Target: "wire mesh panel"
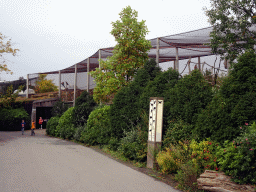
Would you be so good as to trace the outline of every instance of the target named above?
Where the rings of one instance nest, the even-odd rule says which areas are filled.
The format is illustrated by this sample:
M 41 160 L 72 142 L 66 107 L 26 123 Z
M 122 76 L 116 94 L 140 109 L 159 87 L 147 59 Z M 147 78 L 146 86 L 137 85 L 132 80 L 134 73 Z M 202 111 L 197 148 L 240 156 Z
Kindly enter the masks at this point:
M 208 43 L 210 43 L 210 33 L 214 27 L 209 27 L 201 29 L 183 33 L 172 35 L 156 38 L 150 40 L 152 47 L 148 53 L 149 58 L 156 58 L 159 51 L 159 65 L 163 70 L 167 70 L 170 67 L 174 67 L 174 62 L 177 60 L 175 69 L 178 70 L 181 75 L 186 75 L 196 68 L 199 68 L 204 74 L 206 70 L 210 70 L 213 74 L 220 73 L 227 74 L 227 66 L 224 65 L 224 61 L 221 61 L 219 56 L 216 56 L 211 53 L 211 49 Z M 61 96 L 64 101 L 71 101 L 74 99 L 75 71 L 77 65 L 76 97 L 78 97 L 81 92 L 88 89 L 87 76 L 87 71 L 92 71 L 99 67 L 99 58 L 104 60 L 112 55 L 113 47 L 109 47 L 107 48 L 102 48 L 88 58 L 85 59 L 80 62 L 69 67 L 61 70 L 61 77 L 59 77 L 59 71 L 53 71 L 43 73 L 47 75 L 46 79 L 51 79 L 55 85 L 59 87 L 60 82 L 61 84 Z M 38 77 L 38 74 L 30 74 L 29 78 L 30 78 L 29 82 L 31 87 L 33 87 Z M 90 94 L 92 90 L 95 86 L 92 76 L 89 79 L 89 84 Z

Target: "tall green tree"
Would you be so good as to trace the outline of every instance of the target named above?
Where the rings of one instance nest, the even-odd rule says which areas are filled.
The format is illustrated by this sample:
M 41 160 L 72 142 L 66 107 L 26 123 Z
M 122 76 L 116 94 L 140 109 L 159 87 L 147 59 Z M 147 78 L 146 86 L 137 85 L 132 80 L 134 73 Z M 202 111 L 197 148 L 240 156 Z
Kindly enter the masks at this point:
M 12 75 L 12 72 L 10 71 L 5 63 L 6 61 L 3 56 L 5 55 L 3 54 L 12 54 L 14 56 L 16 55 L 17 51 L 19 51 L 18 49 L 14 49 L 12 45 L 11 39 L 7 39 L 6 35 L 5 37 L 1 32 L 0 35 L 0 72 L 4 71 L 7 72 L 11 72 Z
M 213 30 L 210 36 L 212 37 L 211 42 L 211 46 L 213 53 L 218 54 L 232 61 L 241 53 L 245 50 L 254 49 L 254 45 L 256 44 L 256 31 L 252 31 L 251 28 L 256 22 L 256 1 L 254 0 L 211 0 L 211 8 L 209 9 L 205 8 L 206 14 L 209 18 L 209 22 L 213 25 Z
M 151 42 L 145 39 L 146 34 L 149 32 L 143 19 L 140 23 L 137 19 L 139 13 L 134 10 L 133 11 L 129 5 L 128 7 L 124 8 L 120 14 L 120 19 L 115 22 L 112 22 L 112 29 L 111 33 L 115 38 L 117 44 L 114 48 L 113 52 L 113 56 L 109 58 L 105 61 L 101 60 L 101 69 L 97 69 L 90 74 L 95 78 L 96 85 L 93 96 L 96 101 L 108 102 L 115 93 L 122 87 L 127 85 L 132 79 L 137 70 L 143 66 L 148 57 L 147 51 L 149 51 L 151 47 Z

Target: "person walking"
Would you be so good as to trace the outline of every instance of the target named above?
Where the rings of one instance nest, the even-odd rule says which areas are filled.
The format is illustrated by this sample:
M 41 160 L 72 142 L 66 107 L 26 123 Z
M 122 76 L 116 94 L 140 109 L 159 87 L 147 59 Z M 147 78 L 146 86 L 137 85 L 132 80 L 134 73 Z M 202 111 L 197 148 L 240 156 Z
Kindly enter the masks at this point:
M 39 119 L 39 123 L 41 126 L 41 130 L 42 128 L 42 126 L 43 120 L 41 116 Z
M 31 129 L 31 136 L 35 136 L 35 131 L 34 133 L 35 125 L 35 121 L 33 119 Z
M 22 120 L 21 127 L 22 135 L 24 135 L 24 131 L 25 125 L 26 124 L 24 120 Z

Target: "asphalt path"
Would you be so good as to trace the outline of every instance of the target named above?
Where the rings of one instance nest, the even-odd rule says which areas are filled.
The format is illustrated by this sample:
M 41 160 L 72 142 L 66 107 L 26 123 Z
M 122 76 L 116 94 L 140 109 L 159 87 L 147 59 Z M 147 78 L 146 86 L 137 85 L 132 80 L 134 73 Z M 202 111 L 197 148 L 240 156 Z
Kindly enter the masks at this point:
M 179 191 L 166 184 L 158 180 L 124 165 L 92 149 L 72 142 L 45 136 L 45 130 L 35 130 L 36 136 L 30 136 L 30 131 L 25 131 L 25 135 L 21 135 L 21 132 L 0 132 L 0 191 L 3 192 L 52 192 L 69 192 L 73 191 L 98 192 L 164 192 L 177 192 Z

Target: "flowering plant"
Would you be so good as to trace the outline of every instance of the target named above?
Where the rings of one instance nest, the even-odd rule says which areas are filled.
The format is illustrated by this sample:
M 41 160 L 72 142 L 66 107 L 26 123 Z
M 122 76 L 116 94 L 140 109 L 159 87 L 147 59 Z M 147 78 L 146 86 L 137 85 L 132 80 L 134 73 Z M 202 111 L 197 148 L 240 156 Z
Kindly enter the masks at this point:
M 234 181 L 241 184 L 246 183 L 256 184 L 256 170 L 255 172 L 256 164 L 256 125 L 254 122 L 252 125 L 247 128 L 246 132 L 243 133 L 232 142 L 226 141 L 223 148 L 219 147 L 217 155 L 218 155 L 218 163 L 222 170 L 228 175 L 232 176 L 233 181 Z

